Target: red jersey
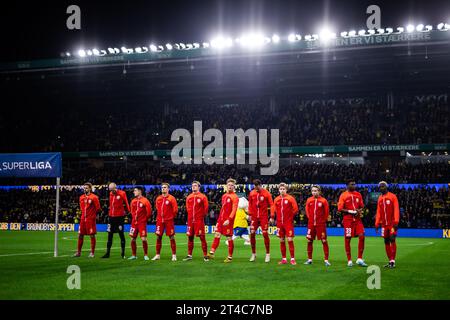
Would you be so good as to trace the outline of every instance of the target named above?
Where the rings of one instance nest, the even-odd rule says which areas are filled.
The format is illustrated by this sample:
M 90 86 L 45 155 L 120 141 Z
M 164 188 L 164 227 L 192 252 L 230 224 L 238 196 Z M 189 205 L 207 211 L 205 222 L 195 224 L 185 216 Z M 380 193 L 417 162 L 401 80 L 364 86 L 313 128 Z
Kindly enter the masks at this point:
M 195 193 L 193 191 L 186 199 L 186 208 L 188 215 L 188 221 L 190 222 L 203 221 L 205 216 L 207 215 L 209 204 L 207 197 L 203 193 L 199 192 Z
M 110 205 L 109 210 L 109 216 L 112 217 L 117 217 L 124 216 L 125 214 L 125 210 L 126 208 L 126 212 L 130 212 L 130 208 L 127 197 L 126 193 L 122 190 L 116 190 L 115 194 L 111 191 L 110 193 L 109 200 Z
M 79 200 L 81 212 L 82 212 L 81 219 L 83 220 L 94 219 L 95 221 L 97 213 L 102 210 L 101 209 L 100 204 L 98 196 L 92 193 L 88 195 L 84 194 L 80 196 Z
M 308 226 L 325 225 L 328 219 L 329 215 L 329 207 L 328 202 L 325 198 L 321 196 L 317 197 L 312 196 L 307 199 L 305 207 L 306 215 L 308 219 Z
M 385 226 L 393 226 L 398 225 L 400 217 L 399 205 L 398 200 L 396 195 L 388 191 L 385 195 L 380 195 L 378 199 L 376 217 L 375 227 L 380 225 Z
M 159 195 L 157 198 L 155 203 L 157 211 L 157 220 L 158 222 L 162 222 L 166 221 L 173 220 L 177 214 L 178 210 L 177 202 L 174 196 L 173 196 L 169 194 L 167 196 Z
M 219 215 L 219 220 L 223 221 L 230 220 L 234 220 L 238 207 L 239 199 L 235 192 L 226 192 L 222 197 L 220 214 Z
M 259 192 L 254 189 L 250 192 L 248 199 L 249 201 L 248 213 L 254 218 L 261 219 L 268 219 L 268 209 L 272 207 L 273 203 L 272 195 L 265 189 L 260 189 Z
M 364 208 L 364 205 L 362 196 L 359 192 L 355 191 L 349 191 L 347 190 L 342 193 L 339 198 L 338 205 L 338 211 L 341 211 L 342 209 L 351 210 L 355 210 Z M 345 214 L 343 220 L 350 220 L 352 221 L 361 220 L 361 217 L 359 215 L 355 216 L 349 214 Z
M 271 210 L 271 218 L 274 218 L 276 213 L 277 222 L 277 226 L 283 225 L 286 223 L 293 223 L 294 217 L 298 212 L 298 206 L 297 202 L 293 196 L 287 194 L 284 196 L 279 195 L 275 198 L 274 203 Z
M 148 199 L 142 196 L 138 197 L 132 198 L 131 205 L 132 225 L 141 224 L 146 224 L 149 219 L 151 218 L 152 214 L 152 208 L 150 203 Z

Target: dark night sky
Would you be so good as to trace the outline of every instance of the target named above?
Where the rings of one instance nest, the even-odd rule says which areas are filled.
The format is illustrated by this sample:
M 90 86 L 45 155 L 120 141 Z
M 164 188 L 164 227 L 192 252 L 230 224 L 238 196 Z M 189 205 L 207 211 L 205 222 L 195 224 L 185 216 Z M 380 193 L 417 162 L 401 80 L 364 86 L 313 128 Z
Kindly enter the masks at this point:
M 50 58 L 59 57 L 59 53 L 68 50 L 74 51 L 81 47 L 90 48 L 95 47 L 148 45 L 152 43 L 207 41 L 221 30 L 223 34 L 236 37 L 246 30 L 264 30 L 269 35 L 276 32 L 284 36 L 293 31 L 303 34 L 318 32 L 319 27 L 326 21 L 338 32 L 345 30 L 364 28 L 367 16 L 365 12 L 368 5 L 377 3 L 382 9 L 382 27 L 405 25 L 410 22 L 436 24 L 443 21 L 450 22 L 450 0 L 430 0 L 370 0 L 349 0 L 279 1 L 235 0 L 177 1 L 173 0 L 155 1 L 98 1 L 61 0 L 53 2 L 38 1 L 28 4 L 22 2 L 14 4 L 9 1 L 2 3 L 0 24 L 1 40 L 0 60 L 25 60 L 35 58 Z M 82 31 L 71 31 L 66 28 L 66 9 L 71 3 L 81 6 L 82 16 Z

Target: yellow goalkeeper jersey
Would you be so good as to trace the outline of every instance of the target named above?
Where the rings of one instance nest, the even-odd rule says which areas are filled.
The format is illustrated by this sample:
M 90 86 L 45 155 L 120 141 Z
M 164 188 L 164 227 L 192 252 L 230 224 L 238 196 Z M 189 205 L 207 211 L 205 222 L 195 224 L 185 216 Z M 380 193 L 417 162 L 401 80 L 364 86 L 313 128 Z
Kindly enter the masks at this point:
M 244 209 L 238 208 L 236 212 L 236 215 L 233 228 L 246 228 L 248 227 L 247 214 Z

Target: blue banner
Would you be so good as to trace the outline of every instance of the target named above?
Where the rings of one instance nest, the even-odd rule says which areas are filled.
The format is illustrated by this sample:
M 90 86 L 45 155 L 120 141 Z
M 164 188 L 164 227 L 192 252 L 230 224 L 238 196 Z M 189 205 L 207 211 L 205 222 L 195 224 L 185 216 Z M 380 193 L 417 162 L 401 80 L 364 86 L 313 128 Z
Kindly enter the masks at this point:
M 17 154 L 0 154 L 0 177 L 61 177 L 62 171 L 62 160 L 61 153 L 19 153 Z

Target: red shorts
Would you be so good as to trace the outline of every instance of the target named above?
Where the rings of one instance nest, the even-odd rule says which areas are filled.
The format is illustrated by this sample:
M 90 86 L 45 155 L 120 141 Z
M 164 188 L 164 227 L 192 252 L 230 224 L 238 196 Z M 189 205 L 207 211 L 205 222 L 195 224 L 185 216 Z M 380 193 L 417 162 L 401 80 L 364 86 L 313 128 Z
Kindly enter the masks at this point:
M 252 218 L 251 221 L 250 227 L 250 231 L 251 233 L 255 233 L 257 230 L 260 226 L 262 231 L 267 231 L 268 229 L 268 219 L 266 218 Z
M 287 236 L 288 237 L 294 237 L 294 228 L 293 223 L 285 223 L 281 225 L 277 225 L 278 237 L 283 238 Z
M 393 226 L 382 226 L 381 229 L 381 237 L 385 238 L 396 237 L 397 235 L 397 230 L 396 232 Z
M 96 233 L 96 220 L 94 219 L 88 219 L 84 220 L 81 220 L 79 226 L 79 235 L 95 235 Z
M 155 234 L 159 236 L 163 236 L 165 230 L 166 235 L 170 237 L 171 236 L 175 235 L 174 222 L 173 220 L 167 220 L 163 222 L 161 221 L 157 221 L 156 225 L 156 229 Z
M 314 239 L 321 240 L 327 240 L 326 225 L 317 225 L 315 226 L 308 226 L 307 234 L 306 236 L 307 240 L 316 240 Z
M 233 236 L 233 232 L 234 218 L 233 220 L 229 220 L 229 224 L 227 226 L 223 226 L 223 223 L 224 221 L 219 220 L 216 225 L 215 232 L 219 233 L 224 236 L 229 237 Z
M 352 220 L 344 220 L 343 223 L 345 237 L 356 237 L 360 235 L 365 233 L 364 225 L 360 219 L 354 221 Z
M 130 228 L 129 234 L 132 238 L 136 238 L 139 234 L 140 238 L 147 237 L 147 224 L 145 223 L 135 223 L 137 224 L 132 224 Z
M 189 222 L 188 222 L 187 226 L 187 230 L 186 234 L 190 237 L 195 235 L 196 236 L 200 236 L 205 234 L 205 226 L 204 221 L 200 220 L 201 221 Z

